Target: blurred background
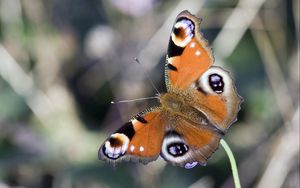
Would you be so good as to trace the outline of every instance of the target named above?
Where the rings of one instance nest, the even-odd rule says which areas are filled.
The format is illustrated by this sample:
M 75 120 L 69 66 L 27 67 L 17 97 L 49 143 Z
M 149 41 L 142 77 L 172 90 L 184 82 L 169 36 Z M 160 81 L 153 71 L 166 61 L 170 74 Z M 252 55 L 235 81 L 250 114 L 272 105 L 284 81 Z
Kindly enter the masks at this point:
M 47 0 L 41 1 L 19 0 L 0 0 L 0 188 L 16 187 L 51 188 L 67 188 L 152 187 L 229 188 L 233 187 L 230 164 L 224 150 L 220 147 L 205 167 L 198 167 L 188 170 L 168 165 L 161 158 L 147 165 L 130 163 L 124 163 L 113 167 L 97 159 L 98 149 L 104 140 L 114 131 L 137 113 L 147 108 L 159 104 L 154 100 L 117 104 L 111 105 L 112 101 L 152 96 L 156 93 L 145 76 L 145 71 L 161 92 L 165 92 L 164 75 L 164 63 L 171 28 L 177 14 L 186 9 L 202 18 L 201 30 L 214 50 L 215 64 L 225 66 L 234 76 L 238 92 L 244 99 L 238 118 L 224 138 L 231 147 L 237 160 L 242 187 L 247 188 L 253 187 L 292 188 L 299 187 L 299 0 L 214 0 L 210 1 L 198 0 L 171 1 L 153 0 Z M 141 65 L 134 63 L 135 56 L 139 58 Z

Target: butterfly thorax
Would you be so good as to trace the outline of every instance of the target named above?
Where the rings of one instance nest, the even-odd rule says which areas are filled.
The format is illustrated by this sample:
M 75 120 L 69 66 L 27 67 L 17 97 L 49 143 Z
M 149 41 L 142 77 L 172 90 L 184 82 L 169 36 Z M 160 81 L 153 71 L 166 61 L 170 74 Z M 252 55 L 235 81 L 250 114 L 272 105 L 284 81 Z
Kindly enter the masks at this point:
M 186 92 L 174 90 L 174 91 L 166 93 L 161 95 L 160 100 L 162 108 L 162 112 L 163 111 L 175 117 L 178 116 L 182 117 L 187 120 L 191 121 L 197 124 L 205 125 L 209 125 L 209 121 L 204 113 L 193 107 L 192 101 L 192 94 L 188 92 Z

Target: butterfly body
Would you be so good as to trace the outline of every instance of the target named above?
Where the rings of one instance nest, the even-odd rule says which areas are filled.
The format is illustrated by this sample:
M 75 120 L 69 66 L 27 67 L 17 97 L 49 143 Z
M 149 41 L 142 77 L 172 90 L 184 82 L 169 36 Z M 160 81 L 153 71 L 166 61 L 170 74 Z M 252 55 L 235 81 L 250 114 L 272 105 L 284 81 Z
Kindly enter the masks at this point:
M 160 96 L 161 109 L 162 113 L 164 113 L 171 117 L 177 117 L 187 119 L 187 120 L 196 124 L 207 124 L 208 121 L 205 115 L 195 107 L 193 106 L 193 102 L 194 96 L 192 91 L 188 91 L 174 90 L 170 92 L 164 94 Z
M 232 79 L 229 73 L 220 67 L 212 66 L 213 60 L 211 51 L 199 30 L 200 30 L 200 19 L 191 14 L 187 11 L 183 11 L 177 17 L 174 24 L 170 38 L 167 57 L 166 68 L 166 82 L 167 92 L 159 96 L 160 101 L 160 105 L 149 109 L 137 115 L 109 137 L 99 149 L 99 159 L 107 161 L 114 164 L 123 160 L 147 163 L 154 160 L 160 155 L 168 162 L 174 165 L 188 168 L 192 168 L 198 164 L 205 165 L 208 159 L 218 148 L 220 139 L 226 132 L 229 127 L 236 119 L 237 114 L 240 108 L 241 98 L 237 93 Z

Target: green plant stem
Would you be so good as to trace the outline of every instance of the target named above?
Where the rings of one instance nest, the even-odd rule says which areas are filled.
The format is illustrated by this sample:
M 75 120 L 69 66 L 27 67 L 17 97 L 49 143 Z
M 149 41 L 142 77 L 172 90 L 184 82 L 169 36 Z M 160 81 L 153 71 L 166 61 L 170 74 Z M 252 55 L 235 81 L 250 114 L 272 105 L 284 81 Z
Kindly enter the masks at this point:
M 238 170 L 234 156 L 230 148 L 224 139 L 220 139 L 222 140 L 220 142 L 225 151 L 226 152 L 230 162 L 233 176 L 235 187 L 236 188 L 241 188 L 240 180 L 239 177 Z

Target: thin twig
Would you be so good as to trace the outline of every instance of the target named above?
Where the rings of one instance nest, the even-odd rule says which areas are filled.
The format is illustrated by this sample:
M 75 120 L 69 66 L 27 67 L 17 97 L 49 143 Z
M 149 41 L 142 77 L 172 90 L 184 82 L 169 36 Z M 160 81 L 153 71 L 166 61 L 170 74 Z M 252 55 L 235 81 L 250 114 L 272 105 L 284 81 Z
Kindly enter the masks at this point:
M 236 188 L 241 188 L 240 180 L 239 177 L 238 170 L 234 156 L 230 148 L 224 139 L 221 139 L 220 143 L 224 149 L 229 159 L 231 166 L 233 176 L 235 187 Z

